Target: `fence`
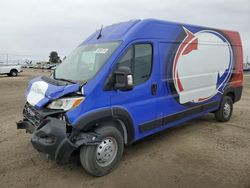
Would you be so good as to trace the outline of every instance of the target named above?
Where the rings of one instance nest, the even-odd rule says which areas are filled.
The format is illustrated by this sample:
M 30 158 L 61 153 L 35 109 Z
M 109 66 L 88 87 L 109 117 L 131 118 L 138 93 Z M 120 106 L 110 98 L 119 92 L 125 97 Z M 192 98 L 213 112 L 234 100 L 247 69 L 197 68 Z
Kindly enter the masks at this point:
M 48 61 L 48 57 L 39 56 L 29 55 L 16 54 L 8 53 L 0 53 L 0 64 L 37 64 L 37 62 L 46 61 Z

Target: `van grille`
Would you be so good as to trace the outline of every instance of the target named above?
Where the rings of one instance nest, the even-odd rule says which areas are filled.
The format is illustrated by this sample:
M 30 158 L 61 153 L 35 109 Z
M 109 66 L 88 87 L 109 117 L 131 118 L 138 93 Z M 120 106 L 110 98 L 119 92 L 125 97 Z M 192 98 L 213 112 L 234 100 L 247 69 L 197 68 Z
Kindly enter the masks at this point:
M 38 112 L 35 107 L 32 106 L 28 103 L 26 103 L 24 108 L 23 113 L 24 117 L 30 121 L 33 125 L 38 126 L 41 122 L 42 118 Z

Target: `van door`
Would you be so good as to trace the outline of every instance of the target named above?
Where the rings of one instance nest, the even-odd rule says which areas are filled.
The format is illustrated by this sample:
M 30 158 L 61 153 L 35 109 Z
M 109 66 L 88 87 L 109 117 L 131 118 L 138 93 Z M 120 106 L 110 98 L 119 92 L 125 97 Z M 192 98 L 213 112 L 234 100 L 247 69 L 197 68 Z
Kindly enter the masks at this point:
M 122 66 L 126 66 L 130 67 L 132 71 L 133 77 L 134 86 L 132 90 L 126 91 L 122 91 L 118 90 L 114 91 L 111 97 L 111 106 L 120 106 L 126 109 L 130 114 L 134 124 L 135 128 L 135 139 L 138 139 L 143 136 L 142 133 L 143 131 L 139 130 L 140 125 L 146 124 L 151 122 L 157 119 L 158 115 L 156 110 L 157 106 L 156 100 L 159 93 L 157 89 L 158 85 L 158 78 L 157 73 L 159 69 L 158 57 L 156 55 L 156 50 L 154 47 L 155 45 L 151 43 L 137 43 L 139 44 L 134 44 L 129 47 L 117 62 L 116 67 Z

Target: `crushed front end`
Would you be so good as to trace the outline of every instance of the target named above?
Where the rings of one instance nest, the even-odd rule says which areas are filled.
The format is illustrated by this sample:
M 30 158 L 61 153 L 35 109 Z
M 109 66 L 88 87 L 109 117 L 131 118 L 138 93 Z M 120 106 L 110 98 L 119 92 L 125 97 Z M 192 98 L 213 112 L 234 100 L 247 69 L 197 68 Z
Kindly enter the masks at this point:
M 34 148 L 43 153 L 48 154 L 51 159 L 55 159 L 59 163 L 66 163 L 68 160 L 71 154 L 77 147 L 70 139 L 70 135 L 67 131 L 67 122 L 64 116 L 63 111 L 59 110 L 51 110 L 45 109 L 39 110 L 32 106 L 28 103 L 26 103 L 23 112 L 24 119 L 18 122 L 17 123 L 17 129 L 25 129 L 27 132 L 32 134 L 31 142 Z
M 52 99 L 52 97 L 48 97 L 52 101 L 42 104 L 43 98 L 37 103 L 39 105 L 30 104 L 28 99 L 25 105 L 23 111 L 23 119 L 17 122 L 17 129 L 25 129 L 27 133 L 31 133 L 32 135 L 31 142 L 34 148 L 40 152 L 47 154 L 49 158 L 56 160 L 57 163 L 63 164 L 68 162 L 73 151 L 77 150 L 81 145 L 98 144 L 99 142 L 98 136 L 93 132 L 82 132 L 73 130 L 72 126 L 69 122 L 66 115 L 67 111 L 64 109 L 49 109 L 48 106 L 54 101 L 61 98 L 57 96 Z M 46 80 L 49 88 L 53 87 L 53 90 L 57 93 L 63 92 L 65 94 L 65 88 L 63 91 L 56 89 L 57 85 L 52 85 Z M 32 89 L 27 93 L 36 92 L 40 91 L 39 85 Z M 45 82 L 43 78 L 43 81 L 39 80 L 39 82 Z M 72 94 L 72 89 L 69 94 L 66 95 Z M 44 98 L 47 96 L 44 92 Z M 33 82 L 37 85 L 37 82 Z

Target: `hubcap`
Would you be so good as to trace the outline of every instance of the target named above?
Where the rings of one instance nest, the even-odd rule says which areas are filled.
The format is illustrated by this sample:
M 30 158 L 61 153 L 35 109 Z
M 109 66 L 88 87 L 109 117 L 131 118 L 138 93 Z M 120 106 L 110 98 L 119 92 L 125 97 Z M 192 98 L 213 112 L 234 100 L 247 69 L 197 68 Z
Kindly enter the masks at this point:
M 104 139 L 103 139 L 101 143 L 98 145 L 96 153 L 96 160 L 98 165 L 104 167 L 105 167 L 112 163 L 114 160 L 117 154 L 117 150 L 118 146 L 117 141 L 112 137 L 108 137 Z
M 230 115 L 231 111 L 231 107 L 229 103 L 227 101 L 224 105 L 223 112 L 225 118 L 228 118 Z

